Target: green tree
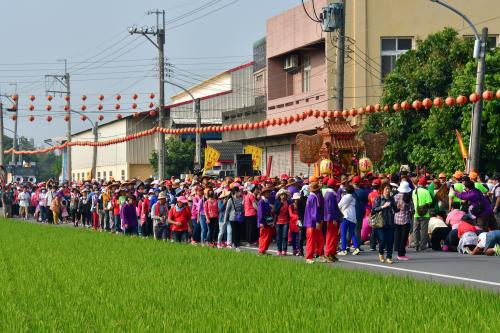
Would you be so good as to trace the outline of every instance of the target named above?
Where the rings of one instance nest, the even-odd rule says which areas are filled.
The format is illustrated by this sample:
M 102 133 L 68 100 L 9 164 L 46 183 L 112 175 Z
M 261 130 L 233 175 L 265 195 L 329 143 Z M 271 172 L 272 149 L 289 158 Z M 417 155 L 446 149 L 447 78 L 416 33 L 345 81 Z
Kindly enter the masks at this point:
M 384 159 L 376 165 L 377 169 L 392 171 L 398 170 L 401 164 L 425 166 L 434 172 L 443 171 L 450 173 L 464 167 L 455 134 L 455 129 L 460 130 L 467 145 L 470 132 L 470 105 L 438 108 L 433 106 L 428 110 L 422 109 L 418 111 L 412 109 L 393 112 L 392 104 L 407 101 L 411 104 L 416 99 L 452 96 L 463 94 L 467 96 L 474 91 L 475 73 L 475 62 L 472 58 L 472 41 L 459 37 L 457 32 L 450 28 L 446 28 L 442 31 L 431 35 L 424 41 L 418 40 L 416 48 L 407 52 L 398 59 L 395 69 L 385 77 L 381 102 L 390 106 L 390 112 L 369 115 L 364 131 L 376 132 L 385 131 L 388 135 L 388 142 L 384 152 Z M 498 150 L 498 130 L 500 119 L 498 112 L 494 114 L 493 110 L 498 110 L 498 104 L 490 102 L 486 105 L 483 121 L 484 127 L 482 138 L 482 171 L 493 171 L 498 163 L 498 153 L 492 155 L 492 151 Z M 497 47 L 487 58 L 487 67 L 499 68 L 500 52 Z M 496 73 L 487 74 L 486 88 L 497 88 L 499 81 Z
M 183 140 L 183 138 L 171 136 L 165 142 L 165 169 L 166 175 L 178 177 L 181 173 L 185 173 L 193 169 L 194 165 L 195 147 L 195 142 L 190 138 Z M 150 163 L 156 174 L 158 171 L 158 156 L 156 151 L 153 151 L 150 158 Z

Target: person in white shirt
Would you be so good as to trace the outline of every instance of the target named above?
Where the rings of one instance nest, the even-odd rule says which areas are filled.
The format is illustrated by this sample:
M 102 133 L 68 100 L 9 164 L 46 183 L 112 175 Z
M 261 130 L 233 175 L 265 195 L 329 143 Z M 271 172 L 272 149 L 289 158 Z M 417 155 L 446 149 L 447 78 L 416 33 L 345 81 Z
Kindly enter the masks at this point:
M 44 188 L 42 188 L 40 194 L 39 192 L 38 200 L 40 212 L 40 222 L 45 223 L 47 222 L 47 190 Z
M 355 249 L 353 255 L 359 254 L 359 246 L 358 241 L 355 235 L 356 219 L 356 209 L 355 211 L 356 200 L 352 194 L 354 193 L 354 187 L 351 185 L 347 185 L 345 188 L 346 194 L 342 196 L 338 206 L 343 215 L 343 219 L 341 223 L 341 244 L 342 242 L 341 250 L 338 255 L 347 255 L 347 232 L 349 232 L 350 238 L 353 244 Z
M 30 205 L 30 201 L 31 197 L 30 193 L 27 191 L 27 187 L 23 187 L 22 193 L 21 191 L 18 196 L 19 206 L 19 213 L 20 217 L 23 217 L 26 221 L 28 218 L 28 209 Z
M 431 242 L 431 246 L 434 251 L 442 251 L 442 246 L 441 242 L 444 242 L 443 245 L 447 245 L 446 240 L 450 231 L 451 231 L 451 227 L 445 223 L 445 217 L 443 214 L 439 214 L 436 216 L 432 216 L 429 221 L 428 228 L 428 232 L 429 238 Z

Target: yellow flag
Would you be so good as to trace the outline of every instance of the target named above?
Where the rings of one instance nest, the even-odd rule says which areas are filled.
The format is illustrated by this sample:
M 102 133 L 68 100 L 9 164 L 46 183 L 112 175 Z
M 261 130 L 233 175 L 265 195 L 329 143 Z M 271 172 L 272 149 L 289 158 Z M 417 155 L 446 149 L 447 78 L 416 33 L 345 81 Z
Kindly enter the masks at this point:
M 205 147 L 205 158 L 204 169 L 205 171 L 213 168 L 218 161 L 220 156 L 220 152 L 213 148 L 209 146 L 208 145 L 206 149 Z
M 248 145 L 244 147 L 244 153 L 246 154 L 250 154 L 252 155 L 253 169 L 256 170 L 260 170 L 263 152 L 262 148 L 250 145 Z

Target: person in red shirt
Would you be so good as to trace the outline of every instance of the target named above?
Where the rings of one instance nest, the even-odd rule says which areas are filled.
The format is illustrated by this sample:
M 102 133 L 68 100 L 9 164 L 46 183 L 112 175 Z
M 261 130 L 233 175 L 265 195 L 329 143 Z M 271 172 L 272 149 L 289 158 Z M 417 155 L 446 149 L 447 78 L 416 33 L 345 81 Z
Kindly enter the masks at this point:
M 210 188 L 207 193 L 208 199 L 205 201 L 204 206 L 205 215 L 207 220 L 208 228 L 207 241 L 209 245 L 213 247 L 217 245 L 217 238 L 219 231 L 219 224 L 218 222 L 219 212 L 217 200 L 214 191 Z
M 459 240 L 465 233 L 470 232 L 476 233 L 476 227 L 472 224 L 474 223 L 472 219 L 467 215 L 464 215 L 464 216 L 458 226 L 458 236 Z
M 371 215 L 371 211 L 375 201 L 377 197 L 381 196 L 380 188 L 381 184 L 381 180 L 377 178 L 372 181 L 372 192 L 369 193 L 368 198 L 368 204 L 366 207 L 365 216 L 368 217 Z M 376 233 L 372 231 L 371 233 L 370 231 L 370 251 L 376 251 L 377 240 Z
M 288 231 L 289 225 L 290 220 L 288 198 L 290 192 L 282 188 L 276 195 L 276 201 L 274 210 L 276 217 L 276 239 L 278 251 L 278 256 L 287 256 Z
M 188 237 L 189 223 L 191 216 L 191 212 L 189 206 L 187 205 L 188 201 L 185 196 L 181 196 L 177 198 L 177 202 L 170 210 L 168 214 L 168 223 L 173 226 L 171 227 L 172 235 L 172 239 L 177 242 L 188 242 Z
M 256 196 L 258 192 L 258 187 L 254 184 L 250 184 L 248 188 L 246 193 L 243 198 L 244 210 L 244 216 L 246 232 L 246 239 L 249 245 L 256 245 L 258 237 L 257 218 L 257 214 L 258 202 Z
M 300 256 L 299 234 L 300 230 L 298 224 L 298 208 L 299 202 L 301 197 L 299 192 L 295 192 L 292 197 L 293 203 L 289 207 L 289 213 L 290 219 L 289 228 L 291 235 L 291 242 L 293 250 L 293 256 Z

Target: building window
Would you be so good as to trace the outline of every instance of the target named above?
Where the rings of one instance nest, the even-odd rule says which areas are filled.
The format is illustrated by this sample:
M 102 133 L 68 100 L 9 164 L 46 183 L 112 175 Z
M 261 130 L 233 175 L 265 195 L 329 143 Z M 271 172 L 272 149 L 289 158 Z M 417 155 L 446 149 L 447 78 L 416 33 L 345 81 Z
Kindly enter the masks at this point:
M 101 172 L 97 172 L 97 177 L 99 181 L 101 178 Z
M 106 173 L 104 170 L 103 175 L 103 179 L 106 180 Z
M 412 48 L 412 38 L 405 37 L 407 38 L 381 38 L 381 65 L 382 79 L 391 71 L 393 70 L 396 64 L 397 59 L 403 54 Z
M 302 92 L 309 92 L 311 88 L 310 86 L 311 74 L 311 65 L 310 56 L 305 56 L 303 57 L 302 76 Z
M 73 173 L 72 176 L 73 179 L 75 179 L 75 173 Z
M 122 181 L 125 180 L 125 170 L 121 170 L 121 179 Z
M 109 177 L 112 177 L 113 176 L 112 171 L 109 171 Z

